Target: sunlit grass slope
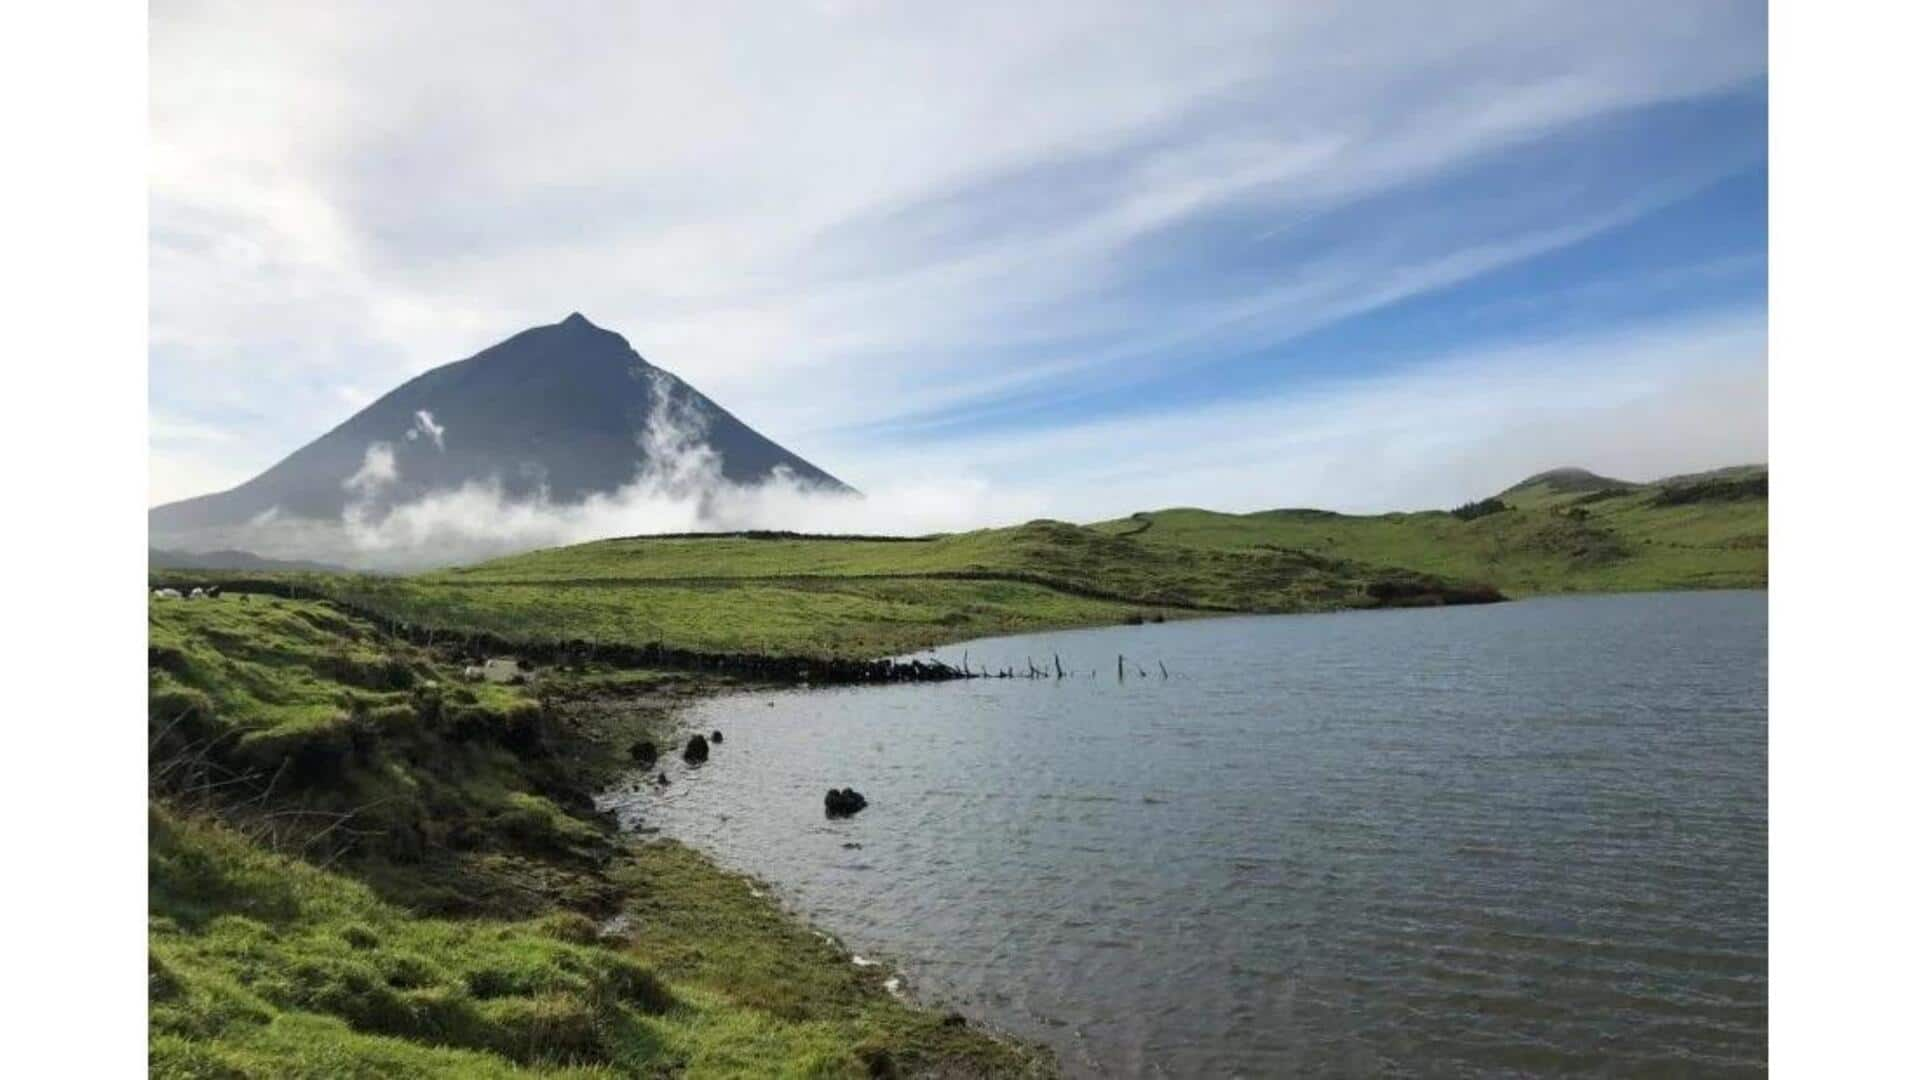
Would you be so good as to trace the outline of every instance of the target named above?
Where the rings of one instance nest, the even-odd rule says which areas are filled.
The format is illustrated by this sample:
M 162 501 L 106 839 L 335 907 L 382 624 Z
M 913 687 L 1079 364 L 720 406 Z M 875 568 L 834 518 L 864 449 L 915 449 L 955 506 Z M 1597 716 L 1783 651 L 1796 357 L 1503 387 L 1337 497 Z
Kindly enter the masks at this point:
M 1038 521 L 1015 527 L 911 540 L 774 537 L 631 538 L 538 551 L 464 568 L 404 578 L 345 575 L 224 575 L 229 582 L 271 581 L 315 591 L 397 622 L 527 642 L 655 643 L 701 651 L 813 656 L 882 656 L 969 637 L 1215 611 L 1301 612 L 1463 597 L 1462 583 L 1317 553 L 1271 549 L 1176 549 L 1060 522 Z M 189 575 L 155 575 L 162 580 L 192 580 Z
M 1497 496 L 1509 509 L 1464 520 L 1444 511 L 1358 516 L 1314 510 L 1278 510 L 1238 515 L 1191 509 L 1165 509 L 1097 525 L 1093 528 L 1171 551 L 1247 552 L 1281 548 L 1489 583 L 1510 594 L 1766 586 L 1767 580 L 1767 503 L 1765 467 L 1744 467 L 1636 486 L 1570 470 L 1543 474 Z
M 459 683 L 437 658 L 323 602 L 229 596 L 213 600 L 161 600 L 150 604 L 149 1016 L 151 1072 L 163 1077 L 688 1076 L 1050 1075 L 1045 1056 L 895 999 L 878 968 L 862 968 L 741 880 L 674 844 L 627 847 L 594 811 L 588 793 L 619 773 L 634 735 L 662 736 L 625 706 L 638 694 L 666 692 L 676 677 L 642 672 L 542 672 L 540 690 Z M 577 697 L 616 688 L 623 709 L 581 708 Z
M 527 643 L 574 641 L 783 656 L 875 657 L 966 638 L 1206 612 L 1307 612 L 1398 603 L 1470 602 L 1494 588 L 1508 594 L 1686 588 L 1764 587 L 1767 579 L 1767 504 L 1764 466 L 1633 485 L 1570 469 L 1541 474 L 1466 513 L 1439 511 L 1356 517 L 1315 510 L 1277 510 L 1241 515 L 1175 508 L 1085 527 L 1053 521 L 916 539 L 839 538 L 780 535 L 627 538 L 526 553 L 473 566 L 402 578 L 349 575 L 220 575 L 231 583 L 253 581 L 309 590 L 398 623 Z M 160 573 L 157 580 L 197 580 L 193 572 Z
M 857 540 L 853 538 L 629 538 L 528 553 L 460 569 L 400 579 L 351 575 L 220 575 L 231 584 L 266 582 L 325 596 L 398 623 L 488 634 L 513 642 L 584 640 L 601 644 L 664 644 L 687 650 L 871 658 L 979 636 L 1217 611 L 1322 611 L 1455 596 L 1462 583 L 1311 552 L 1169 548 L 1054 520 L 916 540 Z M 204 580 L 204 573 L 157 573 L 156 580 Z

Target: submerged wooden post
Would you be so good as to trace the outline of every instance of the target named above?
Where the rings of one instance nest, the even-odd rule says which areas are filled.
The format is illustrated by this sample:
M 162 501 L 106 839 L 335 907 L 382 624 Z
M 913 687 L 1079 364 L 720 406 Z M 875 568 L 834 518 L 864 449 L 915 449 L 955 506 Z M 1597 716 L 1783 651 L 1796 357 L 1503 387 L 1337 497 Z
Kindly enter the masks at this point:
M 1168 672 L 1163 660 L 1158 662 L 1163 679 L 1168 678 Z
M 1054 655 L 1056 678 L 1064 678 L 1065 674 L 1057 651 Z
M 1124 656 L 1123 655 L 1117 655 L 1116 668 L 1118 680 L 1124 683 Z

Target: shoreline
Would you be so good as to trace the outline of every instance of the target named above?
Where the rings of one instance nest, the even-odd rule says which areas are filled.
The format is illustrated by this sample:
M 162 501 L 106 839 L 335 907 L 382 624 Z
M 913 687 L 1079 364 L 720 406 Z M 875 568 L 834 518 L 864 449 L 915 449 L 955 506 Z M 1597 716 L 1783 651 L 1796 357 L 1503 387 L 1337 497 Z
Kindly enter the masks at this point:
M 203 601 L 149 601 L 149 1064 L 152 1075 L 259 1075 L 281 1069 L 427 1075 L 535 1075 L 587 1065 L 644 1075 L 756 1075 L 778 1060 L 820 1075 L 1058 1076 L 1049 1051 L 889 992 L 890 965 L 854 966 L 851 951 L 753 881 L 680 842 L 621 831 L 592 797 L 632 773 L 632 741 L 682 729 L 684 704 L 744 686 L 717 675 L 628 669 L 542 670 L 523 686 L 462 680 L 457 656 L 410 644 L 326 601 L 226 596 Z
M 868 992 L 881 992 L 904 1009 L 925 1017 L 936 1017 L 945 1032 L 966 1031 L 998 1045 L 1022 1059 L 1019 1076 L 1054 1077 L 1061 1075 L 1058 1058 L 1053 1049 L 916 994 L 896 961 L 875 950 L 863 954 L 792 902 L 781 885 L 726 863 L 691 841 L 646 829 L 643 818 L 638 828 L 629 828 L 616 820 L 611 824 L 616 836 L 642 863 L 658 858 L 704 878 L 708 889 L 730 895 L 742 908 L 756 908 L 789 930 L 788 958 L 801 964 L 824 957 Z M 656 731 L 662 762 L 681 751 L 689 736 L 704 733 L 693 726 L 689 713 L 697 706 L 758 692 L 827 689 L 828 685 L 769 683 L 696 683 L 659 715 L 664 731 Z M 645 768 L 636 763 L 617 773 L 614 783 L 594 793 L 595 806 L 602 815 L 612 814 L 606 805 L 622 792 L 650 786 L 644 774 L 661 771 L 659 762 Z M 676 772 L 719 767 L 712 758 L 697 766 L 682 764 Z M 635 898 L 629 898 L 622 908 L 630 908 Z
M 616 821 L 615 830 L 630 846 L 676 848 L 706 867 L 716 878 L 736 882 L 747 889 L 753 901 L 777 913 L 779 918 L 811 934 L 837 956 L 842 965 L 880 988 L 908 1009 L 941 1016 L 943 1026 L 969 1028 L 996 1042 L 1044 1057 L 1044 1070 L 1022 1075 L 1064 1077 L 1060 1052 L 1037 1038 L 1020 1034 L 983 1019 L 962 1013 L 953 1003 L 927 997 L 900 966 L 900 959 L 878 945 L 862 952 L 836 932 L 822 925 L 788 894 L 788 887 L 743 868 L 733 867 L 694 841 L 658 831 L 644 832 L 644 818 L 640 829 L 629 829 Z M 704 703 L 718 703 L 752 694 L 844 690 L 850 687 L 823 685 L 746 684 L 709 687 L 680 701 L 663 719 L 669 728 L 671 743 L 662 743 L 662 759 L 679 749 L 689 735 L 707 732 L 693 724 L 688 713 Z M 595 795 L 596 805 L 604 806 L 623 791 L 635 790 L 615 785 Z M 715 758 L 690 768 L 714 768 Z M 629 777 L 648 770 L 635 768 L 621 775 Z M 1074 630 L 1099 629 L 1104 627 L 1070 627 Z M 1236 614 L 1222 614 L 1220 618 L 1240 617 Z
M 790 804 L 795 788 L 810 795 L 830 781 L 825 772 L 847 762 L 840 750 L 867 739 L 839 740 L 835 732 L 866 718 L 893 719 L 889 705 L 865 710 L 854 701 L 880 700 L 910 711 L 930 699 L 926 690 L 893 694 L 834 694 L 835 702 L 819 707 L 800 703 L 820 700 L 742 688 L 689 704 L 672 718 L 679 734 L 717 727 L 748 750 L 755 749 L 754 720 L 765 711 L 762 740 L 771 740 L 773 731 L 793 728 L 794 738 L 760 746 L 757 762 L 741 761 L 742 770 L 680 806 L 666 832 L 723 868 L 769 889 L 795 917 L 852 936 L 838 940 L 849 959 L 872 944 L 893 969 L 920 967 L 934 979 L 933 987 L 907 987 L 918 1002 L 941 1005 L 944 991 L 974 1002 L 1002 1032 L 1052 1046 L 1067 1075 L 1076 1075 L 1084 1036 L 1043 1030 L 1023 1002 L 993 1004 L 992 994 L 1039 984 L 1016 976 L 1033 974 L 1035 960 L 1017 961 L 1010 966 L 978 967 L 957 981 L 940 965 L 953 963 L 959 949 L 976 939 L 929 929 L 952 924 L 927 917 L 922 909 L 961 903 L 964 891 L 920 885 L 910 906 L 897 906 L 885 897 L 924 880 L 914 876 L 912 859 L 895 859 L 905 844 L 885 842 L 886 833 L 927 835 L 929 822 L 876 821 L 884 830 L 863 835 L 834 835 L 794 813 Z M 1697 597 L 1695 606 L 1707 611 L 1750 610 L 1762 605 L 1767 589 L 1709 590 L 1725 597 Z M 841 839 L 864 840 L 868 852 L 850 859 L 873 863 L 867 875 L 849 878 L 830 849 Z M 1702 590 L 1658 590 L 1633 594 L 1607 593 L 1589 611 L 1621 611 L 1618 601 L 1671 595 L 1677 603 Z M 1048 689 L 1009 687 L 989 692 L 995 698 L 1016 703 L 1052 699 Z M 1029 906 L 1001 910 L 994 926 L 1041 915 L 1049 909 Z M 908 788 L 892 791 L 888 802 L 912 810 L 925 801 Z M 761 806 L 749 816 L 741 808 L 755 806 L 750 794 L 761 790 L 782 801 L 776 810 Z M 964 732 L 965 711 L 948 711 L 939 730 Z M 935 824 L 920 850 L 943 850 L 944 836 Z M 872 736 L 905 745 L 926 741 L 918 735 L 880 735 L 875 727 Z M 1398 623 L 1403 636 L 1431 633 L 1412 620 Z M 960 701 L 976 696 L 964 687 L 960 693 L 931 694 L 932 698 Z M 854 765 L 853 780 L 872 775 L 866 765 Z M 775 710 L 760 707 L 776 697 L 790 703 Z M 790 752 L 799 754 L 794 767 L 781 764 Z M 958 786 L 948 773 L 938 776 L 947 788 Z M 1587 596 L 1562 598 L 1561 606 L 1587 600 Z M 987 639 L 968 639 L 977 653 Z M 1095 1053 L 1115 1044 L 1093 1042 Z M 1042 949 L 1038 967 L 1052 962 Z M 806 744 L 822 748 L 808 754 Z
M 896 959 L 877 947 L 862 953 L 835 932 L 821 925 L 788 895 L 785 886 L 744 869 L 730 866 L 695 842 L 658 831 L 647 832 L 642 828 L 630 829 L 616 821 L 615 831 L 631 848 L 661 846 L 680 850 L 706 867 L 714 877 L 744 886 L 751 900 L 778 914 L 779 918 L 816 937 L 848 969 L 876 985 L 908 1009 L 940 1014 L 943 1027 L 968 1027 L 994 1041 L 1044 1056 L 1049 1070 L 1031 1075 L 1062 1076 L 1058 1054 L 1050 1047 L 976 1017 L 964 1015 L 950 1003 L 924 997 L 909 980 Z M 690 735 L 706 733 L 692 724 L 688 714 L 700 704 L 717 703 L 755 693 L 840 689 L 844 687 L 751 684 L 704 687 L 676 703 L 661 719 L 669 728 L 661 747 L 663 760 L 681 747 Z M 607 814 L 606 804 L 624 789 L 617 784 L 594 795 L 596 804 Z M 649 771 L 637 766 L 620 775 L 623 779 Z M 696 768 L 716 768 L 714 758 Z M 649 786 L 643 778 L 636 787 Z
M 1047 1044 L 948 1012 L 902 985 L 898 963 L 854 964 L 855 949 L 788 900 L 779 886 L 678 839 L 621 828 L 596 799 L 635 777 L 634 740 L 680 741 L 693 731 L 691 706 L 759 690 L 824 689 L 826 684 L 604 665 L 545 666 L 524 685 L 494 685 L 458 679 L 461 638 L 448 634 L 425 646 L 331 599 L 233 595 L 208 600 L 149 600 L 150 847 L 179 853 L 178 866 L 150 863 L 150 951 L 167 976 L 152 1003 L 156 1075 L 312 1049 L 272 1042 L 279 1020 L 344 1025 L 314 1046 L 375 1055 L 362 1036 L 396 1037 L 414 1053 L 482 1052 L 540 1068 L 573 1057 L 698 1072 L 705 1055 L 814 1055 L 877 1073 L 958 1067 L 962 1075 L 1057 1076 L 1061 1062 Z M 464 941 L 449 957 L 504 949 L 495 940 L 526 941 L 534 951 L 574 948 L 604 968 L 586 997 L 512 992 L 517 1008 L 564 1011 L 574 1043 L 554 1047 L 536 1012 L 501 1014 L 491 974 L 408 970 L 371 977 L 406 989 L 379 1014 L 352 1012 L 340 942 L 359 950 L 351 964 L 394 965 L 419 952 L 412 939 Z M 261 1000 L 234 957 L 259 949 L 322 983 Z M 311 835 L 250 832 L 287 813 L 317 814 Z M 281 912 L 270 937 L 238 947 L 211 939 L 260 925 L 261 912 Z M 299 878 L 325 903 L 260 891 L 274 878 Z M 173 791 L 175 764 L 201 771 L 210 763 L 219 771 Z M 957 635 L 947 649 L 1019 635 Z M 638 964 L 665 989 L 658 993 L 619 965 Z M 1027 633 L 1098 629 L 1081 623 Z M 209 792 L 242 782 L 216 801 Z

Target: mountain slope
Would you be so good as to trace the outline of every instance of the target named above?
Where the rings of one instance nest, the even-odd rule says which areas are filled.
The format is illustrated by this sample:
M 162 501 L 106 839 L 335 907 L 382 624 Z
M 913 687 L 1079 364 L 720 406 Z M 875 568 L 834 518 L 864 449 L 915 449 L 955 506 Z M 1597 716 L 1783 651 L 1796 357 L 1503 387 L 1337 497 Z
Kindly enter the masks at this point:
M 346 568 L 331 564 L 304 560 L 282 560 L 265 558 L 246 551 L 226 550 L 203 552 L 183 552 L 149 548 L 148 569 L 181 570 L 230 570 L 304 572 L 341 572 Z
M 759 483 L 783 469 L 801 482 L 845 491 L 840 481 L 762 436 L 669 372 L 646 363 L 620 335 L 595 326 L 577 312 L 560 323 L 527 330 L 473 356 L 429 371 L 396 388 L 328 433 L 237 488 L 150 509 L 149 530 L 156 545 L 185 548 L 205 547 L 208 530 L 232 531 L 266 516 L 336 523 L 352 504 L 371 512 L 471 483 L 497 482 L 509 498 L 526 498 L 543 491 L 554 502 L 570 503 L 623 486 L 665 446 L 695 435 L 720 456 L 720 475 L 739 484 Z

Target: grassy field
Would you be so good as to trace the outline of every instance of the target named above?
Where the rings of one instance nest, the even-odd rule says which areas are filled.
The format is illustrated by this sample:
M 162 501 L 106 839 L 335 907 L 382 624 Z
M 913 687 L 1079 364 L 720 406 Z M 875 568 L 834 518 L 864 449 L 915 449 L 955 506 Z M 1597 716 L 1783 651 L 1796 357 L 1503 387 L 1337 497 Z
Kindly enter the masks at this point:
M 528 642 L 660 643 L 691 650 L 792 656 L 877 657 L 970 637 L 1214 612 L 1302 612 L 1467 598 L 1471 583 L 1402 568 L 1372 565 L 1339 555 L 1262 547 L 1175 547 L 1059 522 L 1039 521 L 1015 527 L 912 540 L 717 537 L 621 539 L 534 552 L 469 567 L 402 578 L 361 575 L 224 573 L 216 576 L 230 586 L 302 590 L 407 625 Z M 208 581 L 206 572 L 158 572 L 156 583 Z
M 1548 473 L 1457 512 L 1349 516 L 1302 510 L 1233 515 L 1175 508 L 1085 527 L 1049 522 L 916 540 L 729 537 L 612 539 L 404 579 L 342 574 L 155 571 L 156 585 L 224 581 L 230 594 L 211 600 L 152 600 L 149 610 L 151 1062 L 159 1076 L 612 1075 L 1050 1075 L 1044 1055 L 894 999 L 879 968 L 863 968 L 733 876 L 675 844 L 626 845 L 594 810 L 591 796 L 626 771 L 635 739 L 666 739 L 675 706 L 718 685 L 712 677 L 630 669 L 541 669 L 530 686 L 463 682 L 454 669 L 469 633 L 525 644 L 577 640 L 783 656 L 875 657 L 972 636 L 1223 611 L 1298 611 L 1477 599 L 1473 582 L 1515 593 L 1766 585 L 1766 470 L 1749 468 L 1635 486 L 1575 472 Z
M 773 535 L 629 538 L 537 551 L 477 565 L 402 578 L 360 575 L 224 573 L 227 583 L 300 589 L 406 625 L 529 643 L 575 640 L 633 645 L 654 643 L 703 652 L 819 657 L 878 657 L 971 637 L 1212 612 L 1297 612 L 1471 599 L 1475 586 L 1514 596 L 1553 592 L 1762 587 L 1767 583 L 1766 469 L 1755 466 L 1637 486 L 1567 469 L 1543 474 L 1467 510 L 1356 516 L 1313 510 L 1279 510 L 1237 515 L 1193 509 L 1164 509 L 1085 527 L 1052 521 L 916 539 L 828 538 Z M 206 581 L 209 572 L 158 571 L 155 581 Z
M 461 683 L 435 653 L 392 638 L 325 602 L 231 596 L 150 603 L 149 1053 L 154 1076 L 688 1076 L 1051 1075 L 1045 1056 L 895 999 L 880 968 L 856 968 L 845 952 L 786 915 L 747 882 L 670 843 L 627 846 L 594 811 L 589 794 L 621 774 L 634 739 L 665 739 L 665 719 L 676 701 L 711 688 L 672 674 L 642 671 L 537 672 L 533 688 Z
M 1767 504 L 1764 467 L 1749 467 L 1637 486 L 1571 471 L 1542 474 L 1497 496 L 1508 508 L 1466 520 L 1444 511 L 1356 516 L 1313 510 L 1279 510 L 1237 515 L 1194 509 L 1168 509 L 1095 525 L 1095 530 L 1169 551 L 1248 552 L 1283 549 L 1488 583 L 1511 595 L 1569 592 L 1764 587 L 1767 583 Z

